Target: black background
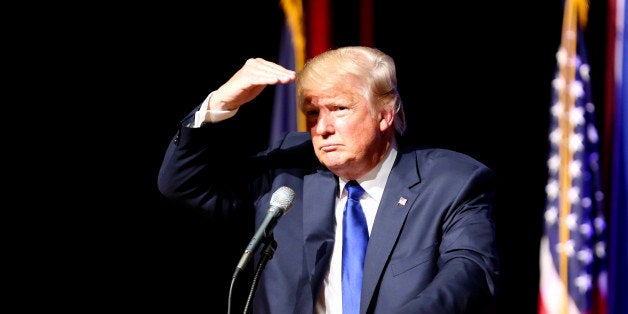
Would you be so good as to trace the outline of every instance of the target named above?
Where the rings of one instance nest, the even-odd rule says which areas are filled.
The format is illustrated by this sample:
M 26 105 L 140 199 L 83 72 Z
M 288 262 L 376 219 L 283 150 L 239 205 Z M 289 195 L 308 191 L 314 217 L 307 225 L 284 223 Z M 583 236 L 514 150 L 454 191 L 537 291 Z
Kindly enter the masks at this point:
M 44 7 L 19 9 L 25 16 L 11 28 L 12 39 L 29 47 L 20 53 L 25 62 L 12 63 L 30 83 L 28 93 L 21 96 L 22 110 L 51 109 L 63 119 L 55 121 L 43 113 L 43 125 L 60 133 L 44 133 L 33 145 L 51 174 L 38 177 L 36 190 L 48 190 L 38 219 L 28 220 L 29 227 L 43 232 L 27 245 L 18 245 L 18 258 L 14 291 L 23 308 L 40 307 L 70 311 L 121 310 L 225 313 L 231 274 L 251 234 L 227 238 L 225 231 L 234 226 L 215 226 L 198 215 L 168 203 L 157 191 L 156 180 L 162 157 L 180 119 L 234 73 L 251 56 L 276 61 L 283 16 L 277 1 L 235 1 L 192 4 L 178 2 L 135 4 L 97 3 L 86 6 Z M 509 313 L 515 306 L 521 313 L 535 313 L 538 288 L 538 250 L 545 199 L 547 144 L 551 87 L 563 15 L 561 1 L 428 1 L 375 1 L 375 45 L 396 60 L 400 91 L 409 121 L 408 133 L 425 143 L 467 153 L 496 170 L 499 182 L 494 214 L 497 230 L 502 275 L 496 312 Z M 595 101 L 600 113 L 604 78 L 605 8 L 600 1 L 591 3 L 587 33 Z M 358 0 L 332 1 L 334 46 L 359 44 Z M 254 106 L 246 106 L 250 119 L 242 128 L 263 146 L 267 143 L 273 88 L 267 88 Z M 45 198 L 30 193 L 19 201 L 33 205 Z M 18 31 L 30 22 L 39 25 L 25 35 Z

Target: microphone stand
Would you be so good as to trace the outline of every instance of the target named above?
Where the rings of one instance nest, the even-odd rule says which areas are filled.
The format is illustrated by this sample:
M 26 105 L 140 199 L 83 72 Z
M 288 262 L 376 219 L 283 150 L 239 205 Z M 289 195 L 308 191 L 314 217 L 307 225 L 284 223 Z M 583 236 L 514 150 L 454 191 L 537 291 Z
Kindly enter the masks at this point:
M 275 250 L 277 246 L 277 243 L 274 238 L 273 233 L 271 233 L 263 240 L 264 246 L 261 252 L 261 258 L 259 262 L 253 278 L 250 291 L 244 309 L 244 314 L 248 314 L 252 311 L 249 307 L 254 295 L 257 288 L 258 280 L 265 266 L 270 259 L 272 259 Z

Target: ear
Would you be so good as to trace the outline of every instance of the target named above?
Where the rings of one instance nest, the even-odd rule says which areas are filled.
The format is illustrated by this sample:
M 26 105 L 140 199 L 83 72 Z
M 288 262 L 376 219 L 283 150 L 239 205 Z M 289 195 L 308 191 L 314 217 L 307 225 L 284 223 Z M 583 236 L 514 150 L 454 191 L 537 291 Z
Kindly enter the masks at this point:
M 385 131 L 392 126 L 394 118 L 394 106 L 392 106 L 392 109 L 386 109 L 378 114 L 379 123 L 380 131 Z

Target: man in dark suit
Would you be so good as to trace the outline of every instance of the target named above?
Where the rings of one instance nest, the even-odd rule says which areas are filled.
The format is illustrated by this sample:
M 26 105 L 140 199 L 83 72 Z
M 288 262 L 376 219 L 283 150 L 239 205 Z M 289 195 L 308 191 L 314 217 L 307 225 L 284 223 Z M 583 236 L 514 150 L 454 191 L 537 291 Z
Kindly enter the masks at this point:
M 259 58 L 251 59 L 186 118 L 168 148 L 159 174 L 158 189 L 168 198 L 204 212 L 216 220 L 241 219 L 244 225 L 253 222 L 257 228 L 267 215 L 273 191 L 286 186 L 296 193 L 290 208 L 273 229 L 273 238 L 278 245 L 259 280 L 252 307 L 255 313 L 443 313 L 486 313 L 490 309 L 496 290 L 498 271 L 494 226 L 491 216 L 495 180 L 494 173 L 484 165 L 466 155 L 449 150 L 412 146 L 403 139 L 406 123 L 401 97 L 398 93 L 395 65 L 391 57 L 376 49 L 365 47 L 344 47 L 325 52 L 310 60 L 298 74 L 279 65 Z M 288 132 L 264 152 L 253 154 L 247 151 L 247 138 L 241 131 L 236 114 L 244 104 L 251 103 L 269 85 L 289 83 L 296 79 L 298 107 L 305 115 L 308 133 Z M 342 261 L 355 254 L 342 251 L 356 236 L 343 234 L 343 218 L 348 195 L 345 185 L 361 185 L 364 193 L 358 197 L 363 220 L 368 230 L 366 250 L 357 275 L 345 275 L 349 267 Z M 348 281 L 357 282 L 357 294 L 352 296 L 343 290 Z M 356 304 L 353 310 L 342 307 Z

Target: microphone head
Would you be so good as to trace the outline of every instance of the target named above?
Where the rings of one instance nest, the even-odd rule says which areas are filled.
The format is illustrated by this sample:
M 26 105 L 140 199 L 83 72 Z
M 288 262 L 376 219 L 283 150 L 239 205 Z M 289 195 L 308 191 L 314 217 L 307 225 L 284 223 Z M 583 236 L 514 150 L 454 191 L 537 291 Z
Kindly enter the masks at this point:
M 270 202 L 271 207 L 277 207 L 281 209 L 284 215 L 292 208 L 295 197 L 295 191 L 290 188 L 286 186 L 282 186 L 273 193 Z

